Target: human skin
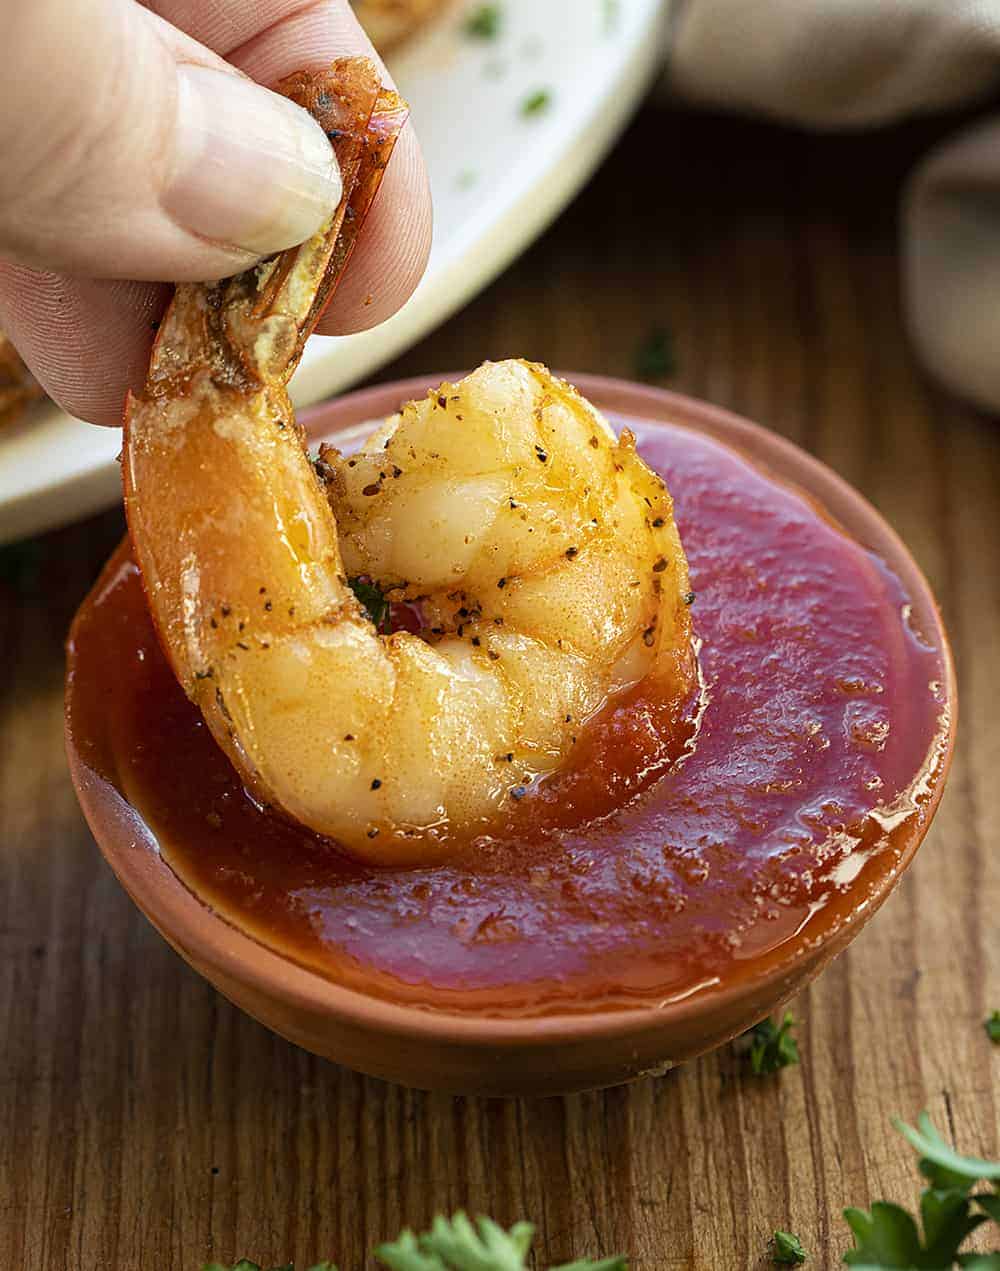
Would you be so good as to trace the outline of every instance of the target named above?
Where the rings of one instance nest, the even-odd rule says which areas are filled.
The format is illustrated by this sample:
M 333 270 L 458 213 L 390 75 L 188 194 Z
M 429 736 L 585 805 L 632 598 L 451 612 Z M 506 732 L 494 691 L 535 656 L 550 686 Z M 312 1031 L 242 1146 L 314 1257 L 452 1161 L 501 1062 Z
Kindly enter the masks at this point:
M 294 70 L 319 68 L 338 56 L 362 53 L 379 60 L 345 0 L 33 0 L 30 5 L 6 0 L 0 67 L 0 322 L 45 390 L 68 411 L 97 424 L 118 425 L 127 388 L 142 386 L 155 324 L 173 281 L 220 278 L 308 236 L 339 197 L 339 175 L 315 123 L 265 88 Z M 406 126 L 345 279 L 319 329 L 337 335 L 368 328 L 390 316 L 411 294 L 424 270 L 431 239 L 431 202 L 419 146 L 411 125 Z

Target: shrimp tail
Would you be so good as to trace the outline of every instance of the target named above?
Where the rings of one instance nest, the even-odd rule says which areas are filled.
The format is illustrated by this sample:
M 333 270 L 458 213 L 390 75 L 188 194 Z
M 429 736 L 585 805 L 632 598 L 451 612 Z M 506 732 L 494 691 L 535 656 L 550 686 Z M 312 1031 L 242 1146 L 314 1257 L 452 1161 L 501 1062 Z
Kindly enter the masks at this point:
M 228 412 L 232 419 L 267 420 L 272 432 L 280 432 L 279 461 L 298 473 L 303 467 L 305 441 L 287 396 L 287 384 L 297 366 L 307 340 L 335 293 L 375 199 L 391 153 L 408 117 L 408 106 L 396 93 L 381 84 L 377 66 L 365 57 L 340 58 L 322 72 L 296 72 L 278 85 L 278 90 L 310 112 L 327 133 L 339 164 L 343 186 L 342 200 L 312 238 L 235 276 L 214 283 L 179 284 L 159 326 L 144 390 L 126 399 L 124 418 L 123 485 L 129 531 L 162 645 L 182 686 L 194 699 L 206 666 L 193 651 L 191 631 L 181 632 L 182 588 L 175 571 L 158 561 L 149 544 L 157 541 L 157 519 L 163 516 L 150 492 L 164 477 L 156 462 L 165 436 L 175 438 L 173 478 L 180 484 L 198 480 L 206 509 L 234 506 L 232 481 L 226 488 L 227 473 L 207 471 L 209 464 L 197 462 L 196 445 L 185 454 L 182 438 L 210 427 Z M 288 453 L 287 442 L 300 453 Z

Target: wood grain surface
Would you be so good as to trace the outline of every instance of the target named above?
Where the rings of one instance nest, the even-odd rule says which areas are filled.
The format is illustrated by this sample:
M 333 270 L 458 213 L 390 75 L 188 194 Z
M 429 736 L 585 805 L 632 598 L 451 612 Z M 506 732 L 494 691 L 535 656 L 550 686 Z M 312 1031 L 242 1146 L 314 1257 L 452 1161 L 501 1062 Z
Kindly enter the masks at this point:
M 102 862 L 78 811 L 62 759 L 62 640 L 72 613 L 122 529 L 117 511 L 0 556 L 0 1261 L 4 1271 L 196 1271 L 207 1257 L 283 1262 L 335 1258 L 343 1271 L 371 1267 L 367 1252 L 378 1241 L 454 1206 L 537 1222 L 539 1263 L 628 1250 L 638 1271 L 764 1268 L 768 1236 L 777 1225 L 798 1232 L 817 1267 L 835 1267 L 850 1241 L 840 1209 L 886 1196 L 914 1204 L 919 1187 L 913 1154 L 888 1123 L 926 1108 L 964 1150 L 998 1153 L 1000 1049 L 989 1046 L 980 1021 L 1000 1000 L 1000 855 L 996 848 L 1000 720 L 1000 433 L 998 425 L 941 396 L 918 372 L 903 336 L 897 290 L 896 209 L 901 178 L 946 122 L 869 138 L 820 140 L 737 122 L 645 112 L 583 195 L 530 252 L 480 298 L 383 374 L 414 374 L 522 353 L 562 368 L 634 376 L 637 352 L 658 325 L 671 333 L 677 370 L 662 382 L 747 414 L 805 445 L 863 490 L 907 539 L 938 592 L 954 639 L 963 696 L 959 754 L 939 817 L 910 874 L 875 922 L 795 1005 L 804 1062 L 773 1079 L 753 1079 L 730 1049 L 629 1088 L 530 1103 L 430 1096 L 367 1080 L 298 1051 L 239 1013 L 187 968 L 138 914 Z

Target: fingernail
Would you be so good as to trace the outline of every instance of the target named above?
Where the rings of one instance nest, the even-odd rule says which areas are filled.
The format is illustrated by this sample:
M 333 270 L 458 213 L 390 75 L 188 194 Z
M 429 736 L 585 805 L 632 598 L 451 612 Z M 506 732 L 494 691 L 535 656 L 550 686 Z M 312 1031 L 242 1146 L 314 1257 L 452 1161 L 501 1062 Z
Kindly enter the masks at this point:
M 342 187 L 338 164 L 327 136 L 310 115 L 287 99 L 239 76 L 197 65 L 179 65 L 175 164 L 162 202 L 167 212 L 192 233 L 261 255 L 291 247 L 312 236 L 340 200 Z

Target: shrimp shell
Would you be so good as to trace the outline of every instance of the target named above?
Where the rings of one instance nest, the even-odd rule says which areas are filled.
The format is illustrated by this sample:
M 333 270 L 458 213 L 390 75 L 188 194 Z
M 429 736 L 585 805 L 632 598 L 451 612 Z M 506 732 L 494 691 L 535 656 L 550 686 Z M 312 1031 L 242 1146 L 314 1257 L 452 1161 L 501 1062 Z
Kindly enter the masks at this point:
M 128 400 L 125 425 L 124 474 L 129 531 L 157 632 L 179 681 L 256 799 L 371 862 L 429 863 L 491 824 L 530 782 L 567 764 L 583 727 L 616 695 L 647 680 L 654 694 L 679 701 L 694 683 L 687 568 L 664 483 L 572 387 L 528 362 L 487 363 L 459 384 L 443 386 L 383 425 L 356 459 L 328 450 L 315 468 L 285 390 L 305 342 L 347 263 L 406 112 L 396 96 L 382 90 L 372 64 L 351 58 L 321 76 L 294 76 L 283 88 L 320 118 L 338 154 L 346 192 L 337 210 L 315 238 L 228 281 L 179 287 L 161 326 L 143 393 Z M 348 576 L 365 572 L 424 612 L 424 629 L 379 634 L 355 595 Z

